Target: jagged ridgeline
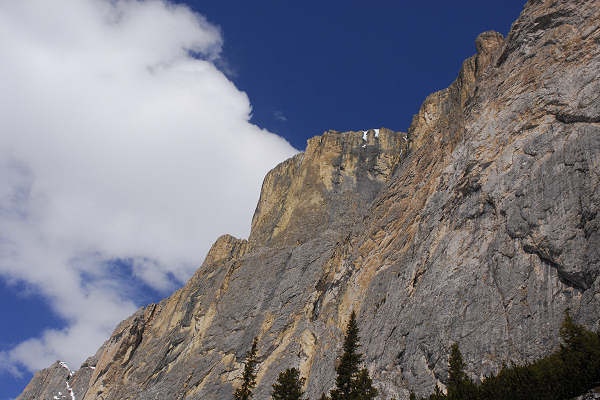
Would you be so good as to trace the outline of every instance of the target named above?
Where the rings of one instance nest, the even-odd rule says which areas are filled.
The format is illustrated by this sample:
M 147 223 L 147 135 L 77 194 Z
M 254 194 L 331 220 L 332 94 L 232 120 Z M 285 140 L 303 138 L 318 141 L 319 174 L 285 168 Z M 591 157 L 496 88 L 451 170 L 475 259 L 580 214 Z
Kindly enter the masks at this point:
M 406 133 L 384 129 L 341 133 L 330 131 L 309 140 L 306 151 L 272 169 L 265 179 L 248 241 L 226 236 L 217 239 L 201 267 L 183 288 L 158 304 L 148 305 L 120 324 L 96 354 L 73 374 L 58 363 L 36 374 L 19 399 L 48 399 L 67 393 L 67 380 L 75 399 L 230 399 L 241 383 L 245 353 L 258 337 L 255 399 L 267 399 L 281 370 L 298 368 L 307 397 L 314 400 L 334 387 L 335 361 L 341 353 L 341 339 L 352 309 L 357 313 L 365 364 L 382 398 L 408 399 L 410 389 L 420 397 L 448 383 L 448 355 L 450 343 L 459 343 L 467 375 L 474 380 L 499 371 L 503 364 L 530 362 L 553 352 L 559 347 L 559 331 L 566 308 L 576 323 L 596 331 L 600 310 L 600 4 L 597 0 L 565 1 L 529 1 L 506 38 L 495 32 L 482 33 L 476 40 L 477 54 L 465 61 L 457 79 L 448 88 L 428 96 Z

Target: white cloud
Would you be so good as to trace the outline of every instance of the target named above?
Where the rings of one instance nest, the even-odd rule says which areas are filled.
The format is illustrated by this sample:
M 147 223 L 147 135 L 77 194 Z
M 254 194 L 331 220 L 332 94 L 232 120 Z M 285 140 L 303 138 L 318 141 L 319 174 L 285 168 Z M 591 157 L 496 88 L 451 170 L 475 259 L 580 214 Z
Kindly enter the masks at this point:
M 286 122 L 287 120 L 287 118 L 282 111 L 281 111 L 278 110 L 273 113 L 274 118 L 279 121 Z
M 11 359 L 10 355 L 6 352 L 0 351 L 0 373 L 8 373 L 12 375 L 17 378 L 21 378 L 23 375 L 21 371 L 17 367 Z
M 64 330 L 48 330 L 0 355 L 14 374 L 16 364 L 35 371 L 60 358 L 75 366 L 96 350 L 117 323 L 137 308 L 127 284 L 112 276 L 111 260 L 130 259 L 133 275 L 158 290 L 168 290 L 185 280 L 201 262 L 212 241 L 223 232 L 246 237 L 263 176 L 271 167 L 296 152 L 284 139 L 250 124 L 251 102 L 215 66 L 222 44 L 220 30 L 187 8 L 162 1 L 105 0 L 22 0 L 0 2 L 0 182 L 0 274 L 8 281 L 23 281 L 38 288 L 55 312 L 69 324 Z M 15 325 L 20 321 L 3 321 Z

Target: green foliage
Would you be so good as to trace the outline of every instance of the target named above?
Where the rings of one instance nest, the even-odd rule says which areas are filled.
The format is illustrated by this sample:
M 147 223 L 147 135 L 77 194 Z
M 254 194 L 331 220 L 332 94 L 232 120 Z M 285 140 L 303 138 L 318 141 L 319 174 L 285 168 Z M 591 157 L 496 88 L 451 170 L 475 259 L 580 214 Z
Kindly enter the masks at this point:
M 473 399 L 477 399 L 477 389 L 473 382 L 464 371 L 465 365 L 457 343 L 452 344 L 449 359 L 449 370 L 447 390 L 447 398 L 452 400 Z
M 448 387 L 457 387 L 463 382 L 468 379 L 466 374 L 464 371 L 465 365 L 458 345 L 459 344 L 455 343 L 451 345 L 451 350 L 449 358 L 448 381 Z
M 560 349 L 548 356 L 537 361 L 522 365 L 504 365 L 497 375 L 486 377 L 481 384 L 476 385 L 465 372 L 465 364 L 457 344 L 451 346 L 448 362 L 448 373 L 447 391 L 445 395 L 437 385 L 434 392 L 427 397 L 428 400 L 560 400 L 573 398 L 600 384 L 600 332 L 592 332 L 574 323 L 570 315 L 566 313 L 560 332 L 562 342 Z M 346 331 L 343 346 L 344 351 L 337 367 L 336 387 L 330 392 L 330 399 L 324 392 L 318 400 L 374 400 L 378 394 L 366 368 L 359 368 L 363 356 L 358 352 L 359 344 L 359 332 L 355 313 L 352 312 Z M 277 400 L 302 400 L 303 393 L 301 389 L 304 382 L 297 369 L 293 368 L 280 373 L 277 383 L 273 385 L 272 399 Z M 251 390 L 257 385 L 255 372 L 257 339 L 254 339 L 252 350 L 247 353 L 242 386 L 235 393 L 235 400 L 249 400 L 252 396 Z M 417 400 L 417 396 L 411 392 L 409 400 Z
M 257 362 L 256 357 L 258 340 L 255 336 L 251 349 L 246 354 L 244 370 L 242 378 L 243 380 L 242 386 L 234 392 L 234 400 L 249 400 L 253 396 L 252 391 L 256 385 L 256 374 L 255 370 Z
M 429 400 L 439 400 L 446 399 L 446 395 L 440 390 L 439 386 L 436 385 L 434 393 L 429 396 L 428 399 Z
M 352 311 L 347 327 L 343 347 L 344 352 L 336 369 L 337 374 L 336 381 L 336 388 L 331 391 L 331 400 L 350 400 L 353 389 L 353 381 L 358 374 L 359 365 L 362 360 L 362 355 L 358 353 L 359 341 L 359 330 L 357 325 L 355 312 Z
M 366 369 L 359 370 L 359 366 L 362 360 L 362 354 L 358 353 L 359 341 L 359 331 L 354 310 L 351 314 L 347 327 L 343 345 L 344 352 L 336 369 L 337 374 L 336 381 L 336 387 L 330 392 L 331 400 L 367 400 L 374 399 L 377 395 L 377 390 L 372 386 L 372 382 Z
M 304 393 L 302 389 L 305 379 L 300 377 L 299 371 L 295 367 L 284 371 L 279 374 L 277 382 L 272 385 L 273 391 L 271 396 L 273 400 L 303 400 L 302 397 Z
M 366 368 L 361 369 L 353 383 L 353 393 L 354 395 L 353 399 L 368 400 L 376 399 L 378 392 L 372 385 L 372 381 Z
M 559 400 L 578 396 L 596 385 L 600 380 L 600 336 L 574 323 L 570 315 L 566 313 L 560 332 L 562 343 L 560 349 L 552 354 L 535 362 L 523 365 L 504 366 L 498 375 L 485 379 L 480 388 L 480 398 L 493 400 L 509 399 L 513 400 L 538 399 Z
M 566 313 L 560 332 L 562 343 L 560 349 L 548 356 L 534 362 L 522 365 L 504 365 L 498 375 L 486 377 L 480 385 L 476 385 L 464 374 L 464 363 L 457 345 L 452 346 L 449 361 L 448 394 L 443 394 L 436 386 L 436 391 L 427 398 L 431 400 L 441 400 L 445 399 L 460 400 L 560 400 L 573 398 L 596 386 L 600 381 L 600 334 L 592 332 L 574 323 L 570 315 Z M 417 398 L 411 394 L 411 400 Z

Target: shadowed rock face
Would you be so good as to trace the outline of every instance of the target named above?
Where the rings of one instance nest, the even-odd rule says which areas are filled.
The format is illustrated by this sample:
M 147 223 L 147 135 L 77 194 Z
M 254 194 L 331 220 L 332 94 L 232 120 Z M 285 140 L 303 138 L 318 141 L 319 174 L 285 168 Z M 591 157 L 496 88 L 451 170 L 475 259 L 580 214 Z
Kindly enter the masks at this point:
M 313 399 L 332 388 L 344 325 L 352 309 L 358 311 L 365 362 L 384 397 L 408 398 L 408 388 L 422 394 L 447 378 L 447 352 L 452 341 L 458 343 L 473 378 L 497 370 L 504 361 L 526 361 L 548 354 L 558 345 L 558 331 L 565 309 L 570 309 L 577 322 L 597 330 L 600 313 L 600 185 L 600 5 L 591 1 L 529 1 L 505 41 L 499 33 L 485 32 L 476 39 L 477 54 L 466 61 L 456 81 L 448 88 L 428 96 L 406 134 L 387 130 L 360 132 L 329 132 L 308 141 L 307 151 L 277 166 L 265 179 L 248 241 L 226 236 L 219 238 L 192 279 L 169 298 L 144 308 L 120 324 L 104 345 L 69 380 L 78 399 L 228 399 L 239 384 L 244 354 L 258 335 L 259 353 L 257 399 L 266 399 L 280 370 L 298 366 L 306 378 L 306 393 Z M 66 369 L 57 364 L 37 373 L 19 399 L 40 399 L 63 390 Z

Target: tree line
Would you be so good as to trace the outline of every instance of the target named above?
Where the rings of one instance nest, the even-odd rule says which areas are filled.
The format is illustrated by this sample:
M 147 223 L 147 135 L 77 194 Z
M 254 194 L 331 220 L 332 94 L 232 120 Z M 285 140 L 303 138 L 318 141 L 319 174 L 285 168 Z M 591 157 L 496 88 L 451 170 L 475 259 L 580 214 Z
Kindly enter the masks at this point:
M 448 360 L 448 378 L 445 393 L 437 385 L 434 392 L 425 397 L 417 397 L 414 393 L 410 392 L 410 400 L 560 400 L 569 399 L 584 393 L 594 387 L 600 385 L 600 330 L 594 332 L 574 323 L 567 311 L 560 332 L 562 342 L 559 349 L 548 356 L 533 362 L 520 365 L 504 365 L 498 374 L 488 376 L 478 383 L 474 382 L 465 372 L 465 365 L 458 344 L 452 344 Z M 359 350 L 359 331 L 355 313 L 352 312 L 346 328 L 343 346 L 343 351 L 336 369 L 335 387 L 327 394 L 323 392 L 319 400 L 374 400 L 378 394 L 366 368 L 361 368 L 363 357 Z M 303 389 L 305 378 L 301 377 L 298 368 L 289 368 L 279 374 L 277 381 L 272 385 L 271 400 L 305 400 Z M 255 338 L 251 348 L 246 354 L 242 379 L 242 384 L 234 393 L 234 400 L 250 400 L 253 396 L 252 391 L 256 385 L 257 346 L 259 341 Z
M 420 400 L 558 400 L 571 399 L 582 394 L 595 387 L 600 386 L 600 330 L 593 332 L 575 323 L 567 311 L 560 330 L 561 343 L 560 348 L 548 356 L 533 362 L 520 365 L 504 365 L 498 374 L 485 377 L 479 384 L 472 381 L 463 370 L 465 366 L 457 344 L 452 345 L 449 360 L 449 370 L 447 391 L 444 395 L 437 386 L 435 392 Z M 418 398 L 411 393 L 411 400 Z
M 335 388 L 330 391 L 328 397 L 324 392 L 318 400 L 374 400 L 379 392 L 373 386 L 372 381 L 366 368 L 360 368 L 362 360 L 362 354 L 358 352 L 359 342 L 359 331 L 355 312 L 353 311 L 348 322 L 343 343 L 343 353 L 336 368 L 337 375 Z M 306 379 L 301 377 L 298 368 L 289 368 L 279 374 L 277 381 L 272 386 L 271 399 L 276 400 L 309 400 L 304 397 L 303 386 Z M 255 368 L 257 363 L 256 359 L 257 347 L 257 338 L 255 338 L 251 348 L 247 353 L 242 378 L 242 384 L 234 393 L 234 400 L 250 400 L 253 395 L 252 391 L 256 385 L 256 377 Z

